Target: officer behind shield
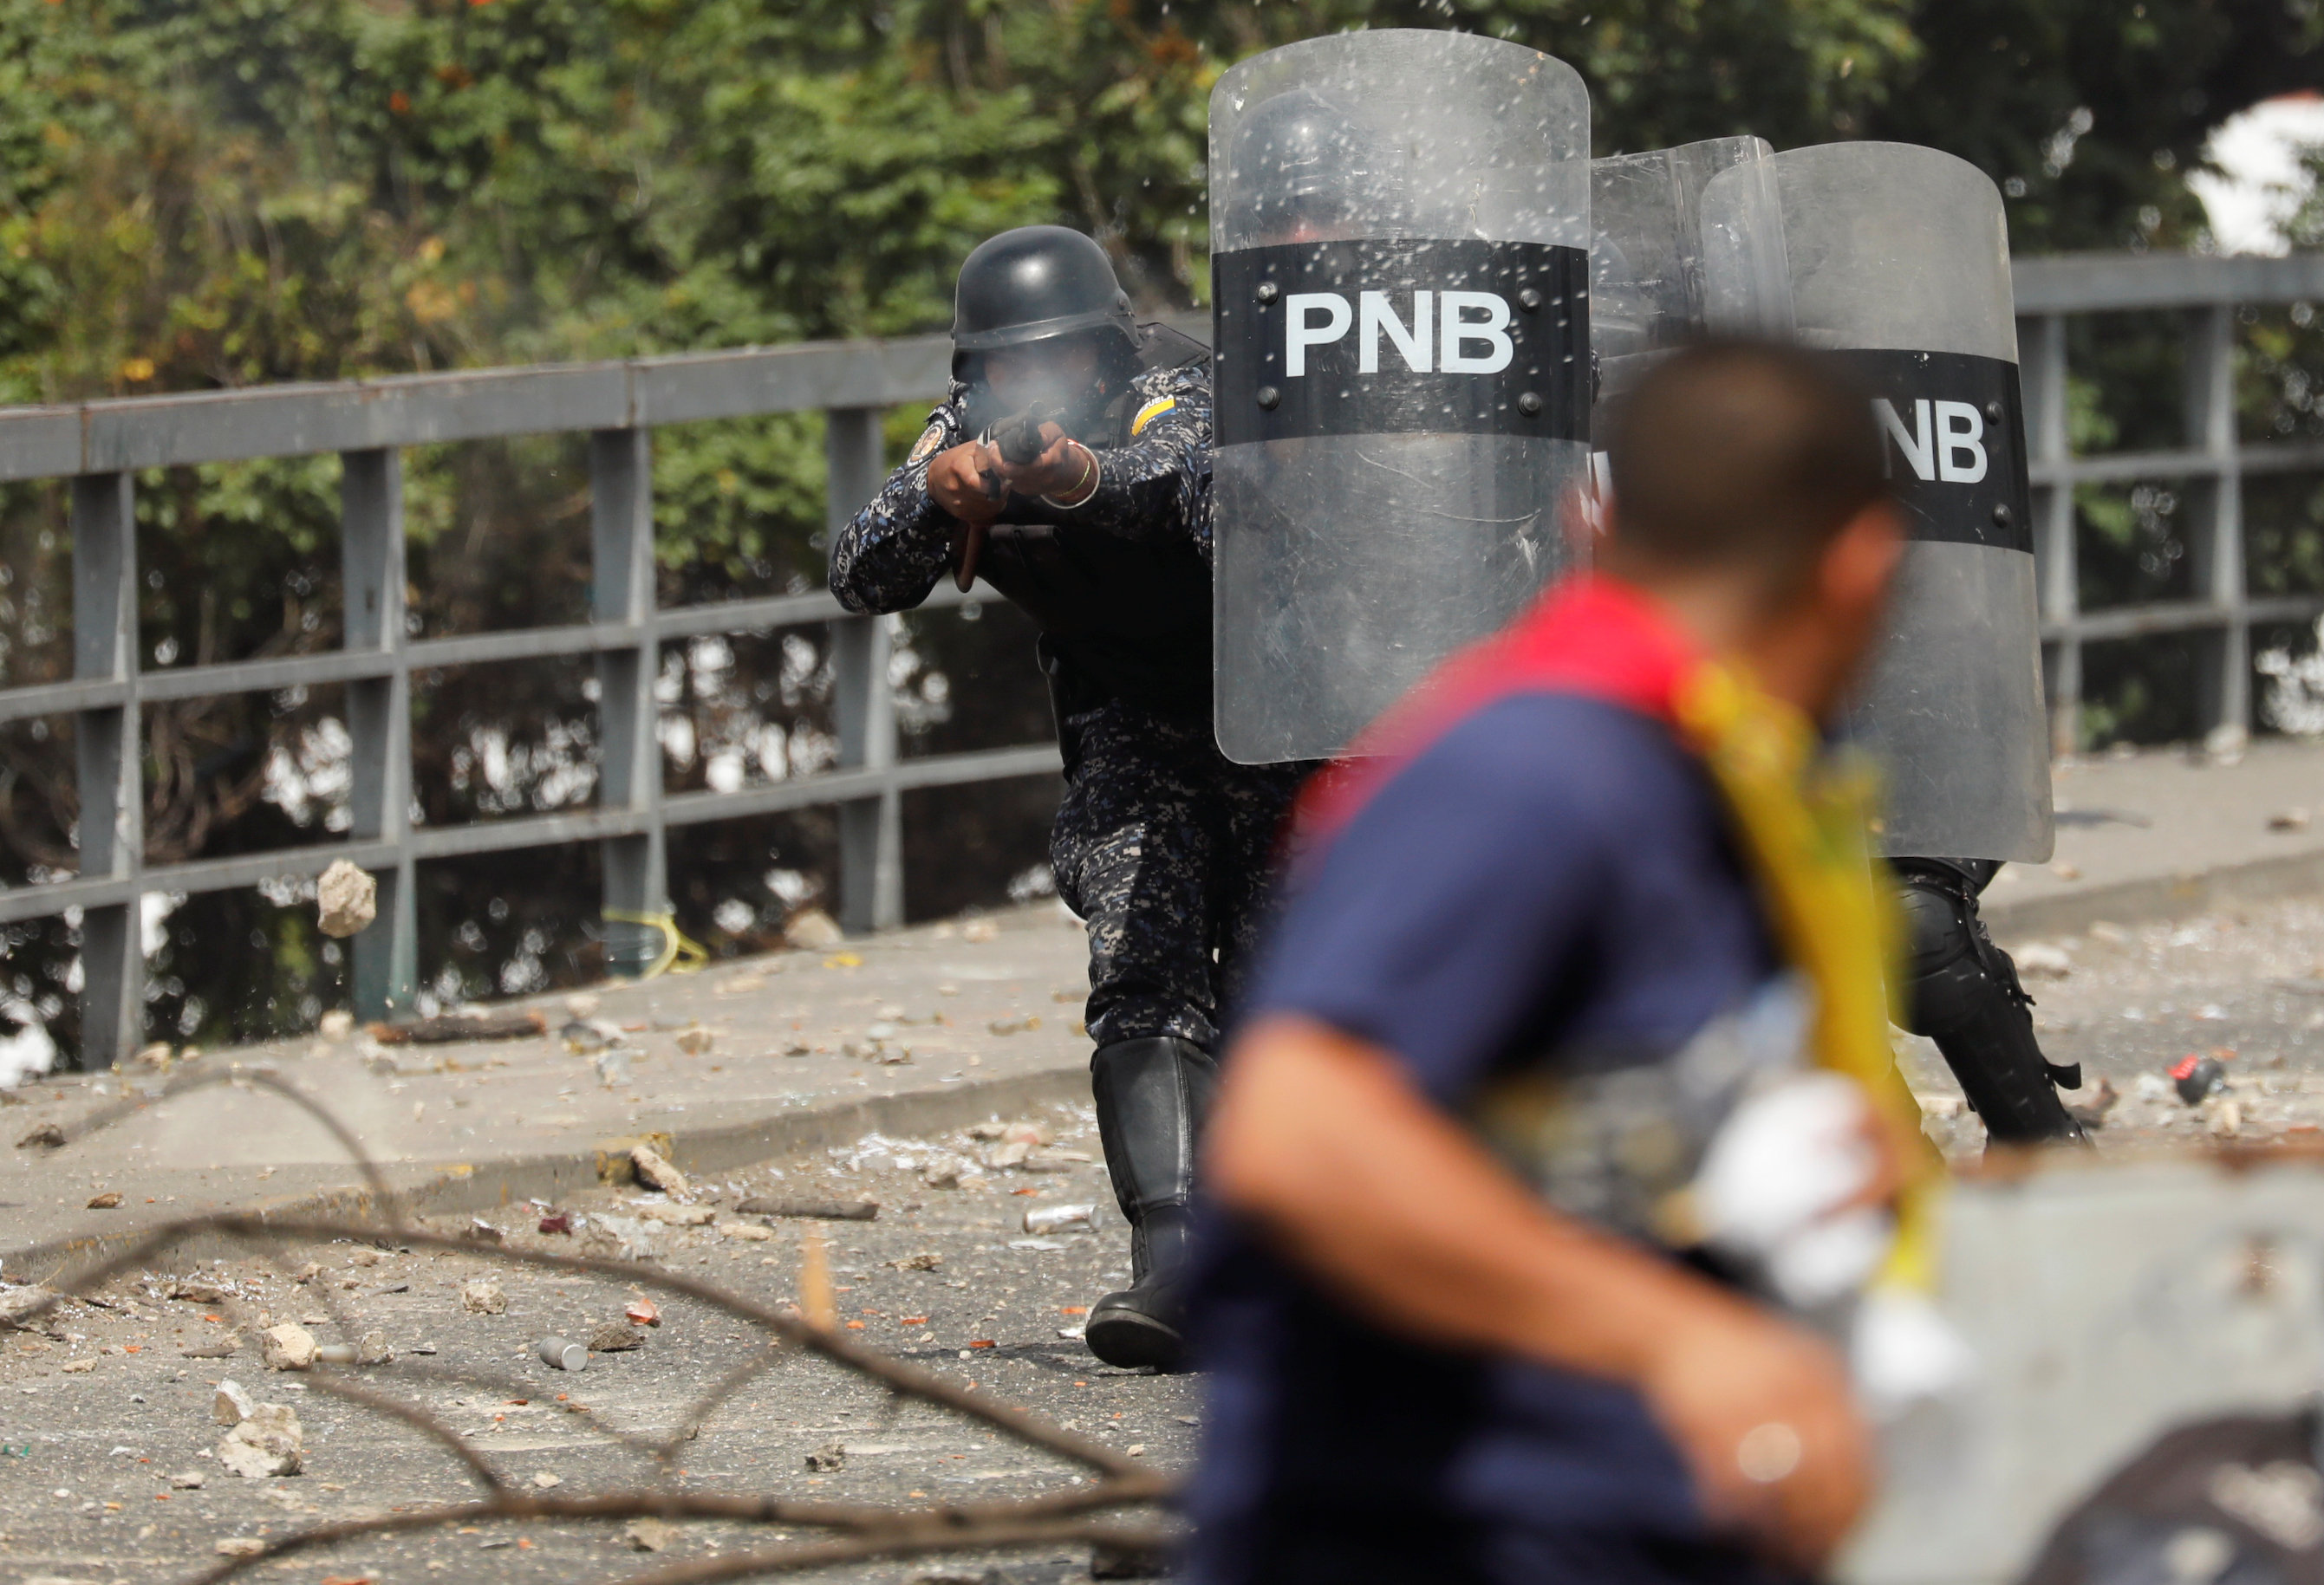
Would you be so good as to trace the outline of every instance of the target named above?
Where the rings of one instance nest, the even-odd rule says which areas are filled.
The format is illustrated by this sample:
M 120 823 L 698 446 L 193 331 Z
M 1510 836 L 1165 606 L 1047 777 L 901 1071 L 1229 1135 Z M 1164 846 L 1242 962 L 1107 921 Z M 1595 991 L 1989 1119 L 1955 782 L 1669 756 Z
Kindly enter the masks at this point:
M 1268 886 L 1273 844 L 1304 766 L 1235 766 L 1217 751 L 1211 722 L 1212 381 L 1203 347 L 1160 327 L 1139 327 L 1102 248 L 1076 231 L 1041 225 L 1000 234 L 971 253 L 958 279 L 952 386 L 903 465 L 840 535 L 831 552 L 830 588 L 850 611 L 884 613 L 917 607 L 946 573 L 978 576 L 1024 610 L 1040 630 L 1036 653 L 1051 691 L 1067 787 L 1050 838 L 1059 896 L 1086 922 L 1092 960 L 1087 1022 L 1100 1135 L 1119 1203 L 1132 1227 L 1131 1285 L 1093 1305 L 1085 1330 L 1091 1350 L 1111 1365 L 1177 1368 L 1195 1134 L 1216 1077 L 1213 1053 Z

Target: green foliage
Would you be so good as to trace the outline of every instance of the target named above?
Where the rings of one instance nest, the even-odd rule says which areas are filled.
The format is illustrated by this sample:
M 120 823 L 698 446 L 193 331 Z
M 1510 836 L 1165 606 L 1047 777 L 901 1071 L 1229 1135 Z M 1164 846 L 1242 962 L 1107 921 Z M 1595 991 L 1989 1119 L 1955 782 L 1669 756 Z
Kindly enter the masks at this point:
M 1148 310 L 1199 305 L 1206 293 L 1206 98 L 1227 64 L 1295 38 L 1353 27 L 1452 27 L 1521 41 L 1573 62 L 1590 84 L 1600 153 L 1753 130 L 1782 146 L 1866 135 L 1945 146 L 2006 182 L 2019 248 L 2184 244 L 2199 216 L 2182 181 L 2211 125 L 2244 103 L 2315 77 L 2324 8 L 2298 0 L 0 0 L 0 402 L 48 401 L 941 328 L 958 258 L 996 229 L 1056 220 L 1099 235 Z M 314 650 L 337 642 L 336 459 L 183 469 L 139 480 L 143 651 L 156 663 Z M 548 438 L 406 454 L 414 613 L 428 633 L 579 620 L 586 611 L 586 478 L 574 439 Z M 655 437 L 656 524 L 666 600 L 811 587 L 821 576 L 823 426 L 805 416 L 678 426 Z M 151 712 L 148 826 L 157 859 L 315 838 L 322 810 L 255 804 L 266 756 L 337 705 L 297 690 L 270 698 L 179 702 Z M 476 816 L 479 755 L 543 764 L 586 735 L 589 713 L 552 668 L 480 668 L 419 680 L 416 793 L 431 824 Z M 161 1017 L 202 1037 L 255 1029 L 337 980 L 284 909 L 216 903 L 186 912 Z M 923 746 L 1019 740 L 1039 723 L 1016 631 L 993 622 L 913 624 L 918 677 L 950 683 L 909 729 Z M 59 491 L 0 491 L 0 680 L 60 676 L 69 568 Z M 10 880 L 69 857 L 70 739 L 30 724 L 0 742 L 0 868 Z M 576 974 L 550 920 L 483 912 L 484 894 L 447 891 L 426 908 L 429 963 L 475 961 L 462 985 L 489 991 L 493 954 Z M 2308 433 L 2313 347 L 2287 327 L 2249 400 Z M 2156 503 L 2094 496 L 2084 508 L 2125 559 L 2169 548 Z M 272 967 L 194 984 L 201 942 L 271 940 Z M 916 876 L 1026 823 L 1020 810 L 917 847 Z M 2076 388 L 2077 438 L 2102 446 L 2144 421 Z M 779 689 L 802 742 L 816 733 L 813 647 Z M 888 440 L 907 445 L 920 415 L 896 413 Z M 749 841 L 718 862 L 749 871 Z

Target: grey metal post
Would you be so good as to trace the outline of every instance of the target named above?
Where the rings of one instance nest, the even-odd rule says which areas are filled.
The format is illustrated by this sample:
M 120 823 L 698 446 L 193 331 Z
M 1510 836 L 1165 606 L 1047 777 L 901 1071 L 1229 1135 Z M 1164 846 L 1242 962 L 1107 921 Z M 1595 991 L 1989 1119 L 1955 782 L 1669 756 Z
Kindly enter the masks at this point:
M 2187 314 L 2185 409 L 2188 445 L 2203 456 L 2212 473 L 2190 482 L 2188 536 L 2195 596 L 2218 610 L 2221 625 L 2200 640 L 2198 681 L 2199 727 L 2206 731 L 2222 725 L 2248 726 L 2250 720 L 2250 657 L 2240 470 L 2234 383 L 2235 308 L 2219 303 Z
M 2079 563 L 2073 486 L 2062 482 L 2035 486 L 2032 506 L 2041 619 L 2063 630 L 2049 649 L 2047 670 L 2052 753 L 2071 754 L 2081 746 L 2082 647 L 2071 629 L 2079 612 Z M 2020 322 L 2021 375 L 2029 459 L 2034 465 L 2063 464 L 2070 456 L 2065 324 L 2062 315 L 2048 315 Z
M 601 745 L 600 806 L 641 811 L 649 817 L 645 832 L 604 839 L 602 854 L 603 904 L 607 915 L 661 915 L 669 910 L 665 834 L 660 819 L 662 780 L 655 686 L 659 668 L 659 641 L 652 621 L 655 608 L 650 430 L 637 428 L 595 431 L 592 435 L 593 615 L 598 621 L 633 627 L 634 639 L 597 653 Z M 609 924 L 606 933 L 608 972 L 635 973 L 649 964 L 659 944 L 636 928 Z
M 841 767 L 884 768 L 896 762 L 896 724 L 888 674 L 895 621 L 893 617 L 853 618 L 832 624 Z M 900 794 L 891 788 L 878 796 L 841 805 L 841 922 L 847 930 L 861 932 L 900 926 L 904 917 Z M 834 409 L 826 413 L 826 532 L 835 539 L 862 502 L 877 492 L 883 479 L 881 409 Z
M 343 646 L 350 652 L 399 657 L 405 638 L 406 579 L 400 451 L 385 448 L 342 453 Z M 352 742 L 351 839 L 402 843 L 409 831 L 411 775 L 408 673 L 400 662 L 388 677 L 348 683 L 348 726 Z M 417 979 L 416 907 L 413 864 L 407 849 L 393 864 L 376 872 L 378 912 L 374 923 L 352 940 L 355 1013 L 365 1020 L 390 1019 L 412 1009 Z
M 127 472 L 78 475 L 71 486 L 71 521 L 74 551 L 74 674 L 77 680 L 106 680 L 127 684 L 130 696 L 120 705 L 79 711 L 76 725 L 78 862 L 82 878 L 133 879 L 143 866 L 140 710 L 135 689 L 138 664 L 137 584 L 133 478 Z M 82 915 L 81 1066 L 109 1068 L 143 1037 L 143 981 L 141 898 L 85 908 Z

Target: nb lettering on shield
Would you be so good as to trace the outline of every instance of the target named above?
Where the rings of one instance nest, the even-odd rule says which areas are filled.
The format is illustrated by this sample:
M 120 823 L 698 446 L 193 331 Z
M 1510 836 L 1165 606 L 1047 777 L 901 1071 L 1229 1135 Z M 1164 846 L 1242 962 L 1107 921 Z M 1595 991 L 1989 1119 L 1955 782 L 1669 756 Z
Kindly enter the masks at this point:
M 1917 478 L 1924 482 L 1974 484 L 1986 479 L 1989 459 L 1983 442 L 1984 419 L 1976 406 L 1964 401 L 1919 399 L 1913 403 L 1914 423 L 1908 430 L 1895 405 L 1884 397 L 1873 401 L 1874 414 L 1887 441 L 1903 456 Z

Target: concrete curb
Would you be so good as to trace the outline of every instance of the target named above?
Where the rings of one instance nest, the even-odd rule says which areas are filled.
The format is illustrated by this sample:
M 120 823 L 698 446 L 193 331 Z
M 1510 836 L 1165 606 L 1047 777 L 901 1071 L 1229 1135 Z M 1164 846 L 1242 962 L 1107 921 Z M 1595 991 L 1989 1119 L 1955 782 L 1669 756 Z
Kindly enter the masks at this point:
M 667 1138 L 674 1163 L 690 1174 L 713 1174 L 765 1160 L 832 1148 L 875 1132 L 912 1137 L 946 1132 L 997 1114 L 1006 1117 L 1044 1105 L 1087 1101 L 1086 1066 L 1078 1064 L 890 1095 L 857 1098 L 825 1106 L 807 1106 L 693 1130 L 656 1130 L 657 1143 Z M 635 1141 L 597 1138 L 568 1147 L 478 1165 L 463 1163 L 401 1164 L 385 1168 L 391 1185 L 415 1214 L 481 1213 L 534 1197 L 549 1200 L 601 1184 L 600 1158 Z M 356 1185 L 287 1196 L 249 1207 L 264 1218 L 368 1217 L 376 1212 L 372 1193 Z M 136 1244 L 155 1224 L 149 1222 L 96 1233 L 70 1241 L 64 1258 L 46 1273 L 24 1272 L 22 1280 L 66 1281 Z M 171 1246 L 172 1263 L 246 1256 L 251 1250 L 235 1240 L 206 1234 Z
M 1995 933 L 2018 938 L 2082 934 L 2099 920 L 2126 925 L 2185 917 L 2234 903 L 2256 903 L 2324 891 L 2324 850 L 2102 885 L 2084 890 L 2017 901 L 1996 900 L 1988 891 L 1981 912 Z

